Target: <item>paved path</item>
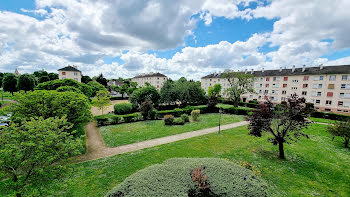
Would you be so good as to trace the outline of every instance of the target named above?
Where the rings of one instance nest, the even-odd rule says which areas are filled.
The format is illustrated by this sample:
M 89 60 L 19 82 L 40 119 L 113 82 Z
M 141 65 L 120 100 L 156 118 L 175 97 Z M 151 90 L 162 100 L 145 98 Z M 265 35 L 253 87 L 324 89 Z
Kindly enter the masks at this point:
M 105 146 L 102 138 L 99 131 L 94 122 L 90 122 L 86 127 L 87 143 L 87 152 L 85 155 L 79 156 L 77 161 L 80 162 L 102 158 L 134 151 L 156 146 L 169 143 L 191 138 L 208 134 L 218 132 L 218 127 L 209 128 L 180 134 L 154 139 L 136 143 L 111 148 Z M 234 123 L 221 126 L 221 130 L 225 130 L 241 126 L 247 125 L 249 123 L 246 121 L 242 121 L 240 122 Z

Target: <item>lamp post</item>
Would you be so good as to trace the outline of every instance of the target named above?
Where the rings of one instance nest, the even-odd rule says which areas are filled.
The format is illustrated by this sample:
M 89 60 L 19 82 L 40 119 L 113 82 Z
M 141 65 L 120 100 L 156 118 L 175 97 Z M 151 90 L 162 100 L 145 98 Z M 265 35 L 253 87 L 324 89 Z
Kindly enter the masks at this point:
M 221 117 L 222 109 L 219 109 L 219 130 L 218 134 L 220 134 L 221 129 L 220 124 L 221 126 Z

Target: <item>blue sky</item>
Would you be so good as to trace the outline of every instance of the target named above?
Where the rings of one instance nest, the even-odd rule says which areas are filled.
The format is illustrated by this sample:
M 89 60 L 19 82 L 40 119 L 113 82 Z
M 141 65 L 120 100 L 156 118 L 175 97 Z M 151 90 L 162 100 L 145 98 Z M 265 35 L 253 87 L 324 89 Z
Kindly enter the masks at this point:
M 245 0 L 236 1 L 226 0 L 206 0 L 190 1 L 180 0 L 175 2 L 158 0 L 140 1 L 134 0 L 126 1 L 89 1 L 67 0 L 52 1 L 48 0 L 3 0 L 0 4 L 0 25 L 2 36 L 0 40 L 0 68 L 2 72 L 8 72 L 17 68 L 23 72 L 32 72 L 39 68 L 54 71 L 68 64 L 76 64 L 85 74 L 93 76 L 101 72 L 110 78 L 129 77 L 139 73 L 161 71 L 173 78 L 184 76 L 195 79 L 212 72 L 228 69 L 271 69 L 296 65 L 316 66 L 321 63 L 327 65 L 350 64 L 350 43 L 348 36 L 350 25 L 343 22 L 350 20 L 346 10 L 350 7 L 349 1 L 340 0 L 336 3 L 309 0 L 306 7 L 303 2 L 296 0 L 285 1 Z

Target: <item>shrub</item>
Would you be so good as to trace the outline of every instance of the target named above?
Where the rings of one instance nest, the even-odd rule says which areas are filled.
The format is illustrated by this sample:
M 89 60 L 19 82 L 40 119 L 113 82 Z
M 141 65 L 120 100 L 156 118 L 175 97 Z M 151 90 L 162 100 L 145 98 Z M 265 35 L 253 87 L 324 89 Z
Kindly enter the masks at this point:
M 117 116 L 118 115 L 114 115 L 112 116 L 111 116 L 110 120 L 109 120 L 111 124 L 114 124 L 112 125 L 117 124 L 121 122 L 121 117 Z
M 154 109 L 150 111 L 149 114 L 149 119 L 154 120 L 157 118 L 157 113 L 158 111 Z
M 133 114 L 120 115 L 121 119 L 122 117 L 124 121 L 126 123 L 134 122 L 140 120 L 142 120 L 142 115 L 139 113 L 131 113 Z
M 185 123 L 185 121 L 181 118 L 175 118 L 173 121 L 173 125 L 184 125 Z
M 194 107 L 192 106 L 186 106 L 186 107 L 182 109 L 184 113 L 188 114 L 192 114 L 191 113 L 194 109 Z
M 183 110 L 179 108 L 176 108 L 172 111 L 174 111 L 174 115 L 175 117 L 179 117 L 183 114 Z
M 189 116 L 186 114 L 182 114 L 181 117 L 182 118 L 184 122 L 189 122 Z
M 169 114 L 170 115 L 165 115 L 164 118 L 164 124 L 167 125 L 172 125 L 174 121 L 174 116 Z
M 142 115 L 144 120 L 148 119 L 150 115 L 151 111 L 153 111 L 153 105 L 151 101 L 149 100 L 144 101 L 140 106 L 140 110 L 141 114 Z
M 168 110 L 158 111 L 157 113 L 157 117 L 159 118 L 163 118 L 165 115 L 170 114 L 177 117 L 180 117 L 183 112 L 183 110 L 178 108 L 177 108 L 173 110 Z
M 103 115 L 101 116 L 96 116 L 94 117 L 97 123 L 97 126 L 104 126 L 108 124 L 109 120 L 109 118 Z
M 114 113 L 118 115 L 121 115 L 133 113 L 132 112 L 133 107 L 131 103 L 118 103 L 120 104 L 115 104 L 114 107 Z
M 162 164 L 156 164 L 139 171 L 125 179 L 121 184 L 119 184 L 107 194 L 108 197 L 123 196 L 152 196 L 156 197 L 165 196 L 252 196 L 258 197 L 263 196 L 267 196 L 267 184 L 260 178 L 253 174 L 251 170 L 246 169 L 231 162 L 226 160 L 213 158 L 176 158 L 168 160 Z M 200 195 L 204 188 L 211 195 Z
M 194 121 L 198 121 L 199 119 L 200 114 L 200 110 L 193 110 L 191 113 L 192 120 Z
M 207 113 L 208 113 L 208 106 L 206 105 L 200 105 L 198 106 L 193 106 L 193 109 L 196 110 L 200 110 L 200 111 L 202 114 Z

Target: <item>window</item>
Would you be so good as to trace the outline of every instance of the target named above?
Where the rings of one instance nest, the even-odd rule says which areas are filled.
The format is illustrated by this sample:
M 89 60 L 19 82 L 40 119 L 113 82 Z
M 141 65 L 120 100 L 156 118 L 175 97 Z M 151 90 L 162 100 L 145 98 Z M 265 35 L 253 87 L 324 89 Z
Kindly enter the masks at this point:
M 328 87 L 328 89 L 334 89 L 335 85 L 334 87 L 334 84 L 329 84 Z
M 330 81 L 335 81 L 336 80 L 336 76 L 335 75 L 331 75 L 329 78 Z
M 250 95 L 249 98 L 252 99 L 253 97 L 253 95 Z
M 292 87 L 292 90 L 297 90 L 297 87 Z
M 284 96 L 286 94 L 286 90 L 283 90 L 282 93 Z
M 322 93 L 321 92 L 317 92 L 317 96 L 321 96 Z
M 256 84 L 256 86 L 257 88 L 262 87 L 262 84 Z
M 269 86 L 269 84 L 265 84 L 265 87 L 268 88 Z
M 340 97 L 339 95 L 340 98 L 344 98 L 345 93 L 344 95 L 344 93 L 340 93 Z
M 261 96 L 259 96 L 258 99 L 261 99 Z
M 332 103 L 332 101 L 330 100 L 326 100 L 326 105 L 331 105 Z
M 292 82 L 297 83 L 299 81 L 297 80 L 292 80 Z
M 344 107 L 349 107 L 350 106 L 350 102 L 348 102 L 344 101 L 343 104 Z
M 344 97 L 346 98 L 350 98 L 350 93 L 345 93 Z
M 309 80 L 309 76 L 304 76 L 304 81 L 308 81 Z
M 337 109 L 339 110 L 336 111 L 341 112 L 342 110 Z
M 266 77 L 266 81 L 269 81 L 270 79 L 270 77 Z
M 312 88 L 315 89 L 319 88 L 318 87 L 318 84 L 313 84 Z
M 348 110 L 344 110 L 343 112 L 348 113 Z
M 280 81 L 280 77 L 273 77 L 273 81 Z
M 264 94 L 268 94 L 268 90 L 264 90 Z
M 317 92 L 313 91 L 312 94 L 313 98 L 315 96 L 317 96 Z
M 327 92 L 327 97 L 333 97 L 333 92 Z
M 306 91 L 302 91 L 302 95 L 306 96 L 307 94 L 307 92 Z
M 338 106 L 343 106 L 343 101 L 338 101 Z
M 346 75 L 342 75 L 342 80 L 348 80 L 348 76 Z
M 316 100 L 315 104 L 316 102 L 316 104 L 320 104 L 320 100 Z
M 341 89 L 345 89 L 346 88 L 346 84 L 341 84 Z
M 284 81 L 288 81 L 288 77 L 284 77 Z
M 326 108 L 325 111 L 330 112 L 331 110 L 332 109 Z
M 218 79 L 218 82 L 220 82 L 220 79 Z M 159 81 L 159 78 L 158 79 Z
M 278 94 L 280 92 L 277 90 L 272 90 L 272 94 Z
M 319 76 L 319 80 L 323 80 L 324 78 L 324 76 Z
M 279 84 L 273 84 L 272 87 L 275 88 L 279 88 Z
M 283 88 L 287 88 L 287 84 L 283 84 Z
M 76 72 L 74 72 L 74 76 L 77 76 L 79 74 Z
M 322 84 L 318 84 L 318 88 L 321 89 L 323 85 Z
M 314 76 L 314 81 L 317 81 L 325 79 L 324 78 L 324 76 Z
M 303 84 L 303 88 L 307 88 L 308 86 L 308 84 Z
M 66 75 L 66 72 L 62 72 L 62 75 Z
M 285 97 L 281 97 L 281 101 L 285 101 L 287 99 Z

